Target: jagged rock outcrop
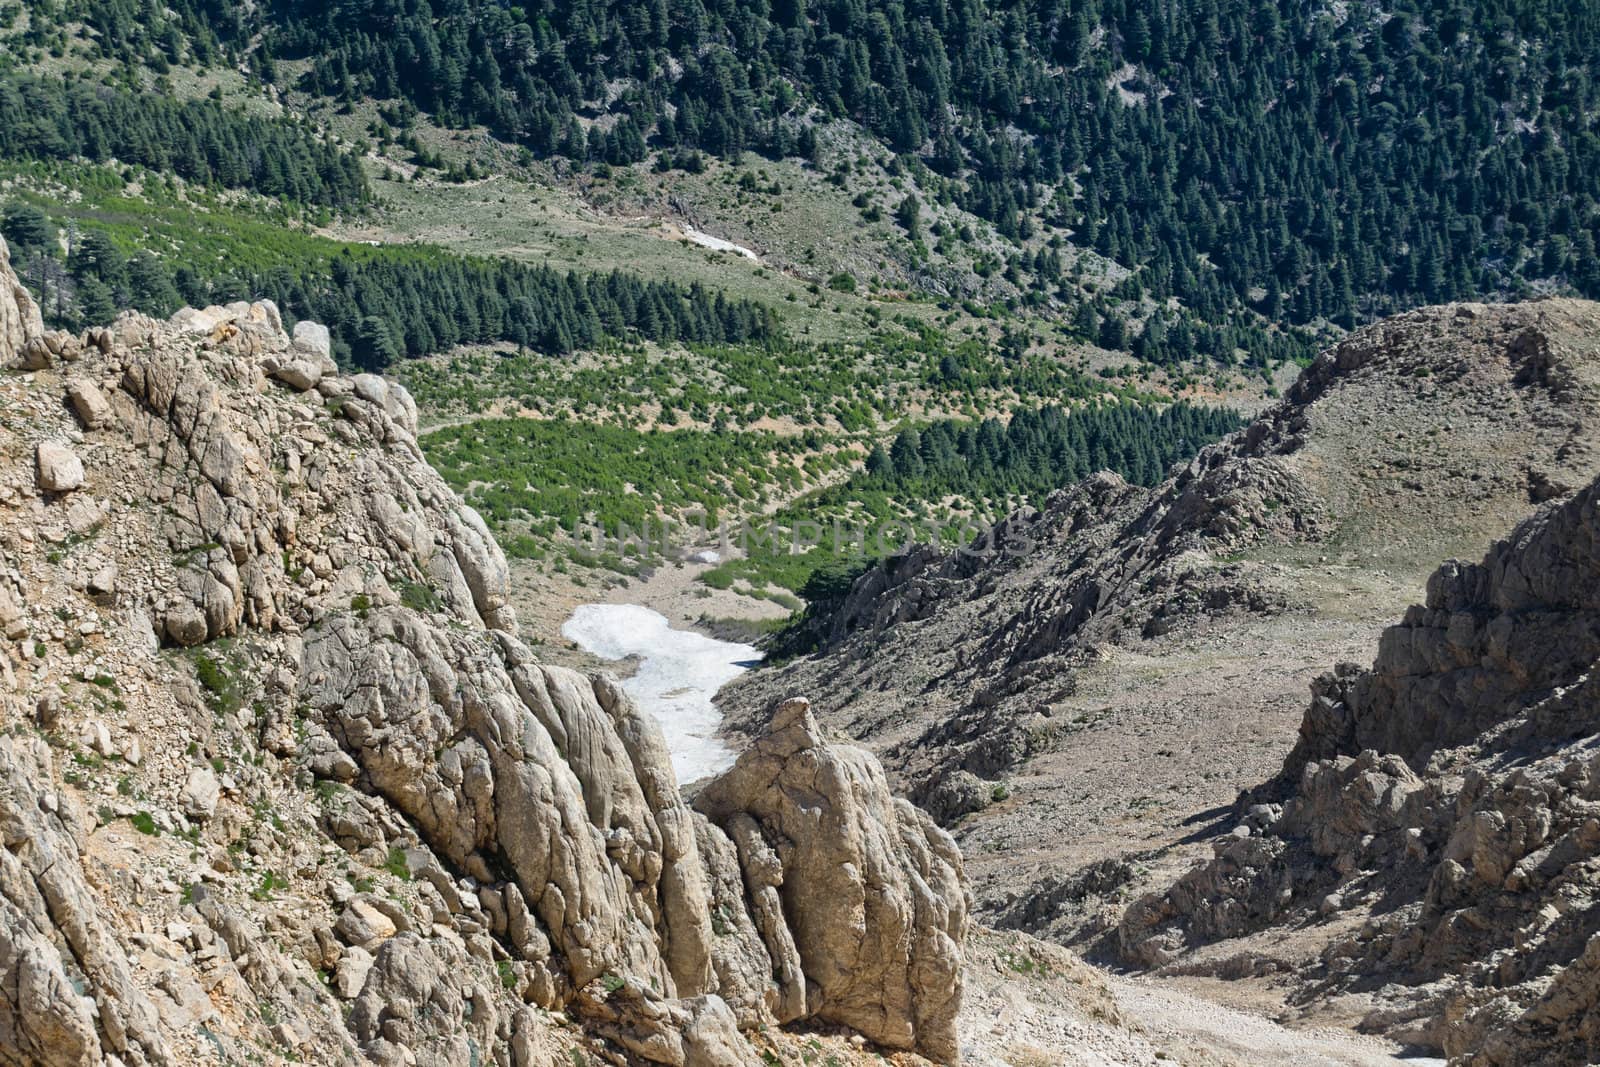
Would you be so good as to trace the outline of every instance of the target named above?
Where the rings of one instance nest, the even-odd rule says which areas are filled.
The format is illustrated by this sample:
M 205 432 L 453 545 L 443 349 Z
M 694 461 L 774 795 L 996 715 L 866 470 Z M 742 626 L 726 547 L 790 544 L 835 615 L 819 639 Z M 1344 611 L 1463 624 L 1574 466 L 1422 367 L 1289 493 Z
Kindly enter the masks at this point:
M 852 1027 L 881 1045 L 915 1049 L 941 1062 L 956 1060 L 955 1017 L 959 1004 L 961 947 L 966 933 L 967 907 L 960 854 L 947 834 L 907 801 L 893 800 L 879 763 L 863 749 L 826 745 L 806 701 L 790 700 L 776 709 L 768 732 L 727 773 L 703 788 L 697 807 L 720 824 L 730 824 L 745 868 L 771 867 L 774 857 L 780 870 L 760 881 L 776 884 L 805 978 L 808 1014 Z
M 70 805 L 56 790 L 53 755 L 42 741 L 0 737 L 0 944 L 0 1063 L 68 1067 L 102 1062 L 104 1053 L 114 1054 L 129 1064 L 165 1064 L 169 1062 L 152 1003 L 132 978 L 123 946 L 102 918 L 84 876 L 78 842 L 84 831 Z
M 1535 714 L 1529 705 L 1579 685 L 1600 655 L 1600 586 L 1595 582 L 1596 530 L 1593 486 L 1543 519 L 1528 522 L 1478 564 L 1448 562 L 1429 578 L 1426 603 L 1410 610 L 1401 624 L 1384 631 L 1372 671 L 1337 674 L 1319 683 L 1299 744 L 1285 767 L 1291 776 L 1307 761 L 1369 749 L 1400 754 L 1414 767 L 1424 767 L 1435 750 L 1458 746 L 1509 720 Z M 1567 699 L 1523 727 L 1551 740 L 1584 734 L 1593 724 Z
M 26 353 L 39 351 L 33 343 L 42 339 L 45 332 L 40 311 L 36 302 L 11 268 L 9 248 L 0 237 L 0 366 L 23 365 L 24 360 L 33 360 Z
M 1599 480 L 1561 504 L 1547 506 L 1475 564 L 1446 563 L 1429 580 L 1427 602 L 1384 633 L 1372 669 L 1345 668 L 1317 682 L 1296 749 L 1278 779 L 1244 802 L 1240 826 L 1215 844 L 1216 856 L 1164 892 L 1145 897 L 1127 911 L 1119 931 L 1124 952 L 1135 963 L 1160 966 L 1210 942 L 1339 915 L 1346 930 L 1351 913 L 1364 916 L 1355 933 L 1332 936 L 1305 976 L 1317 995 L 1357 988 L 1381 990 L 1365 1025 L 1442 1051 L 1463 1063 L 1593 1062 L 1600 1054 L 1600 788 L 1600 758 L 1592 751 L 1600 716 L 1600 484 Z
M 197 1062 L 272 1052 L 322 1062 L 551 1064 L 580 1044 L 611 1060 L 695 1067 L 754 1064 L 780 1035 L 760 1028 L 807 1019 L 847 1022 L 880 1044 L 952 1061 L 967 901 L 959 857 L 944 835 L 892 797 L 875 761 L 813 733 L 784 760 L 766 745 L 762 766 L 799 780 L 803 767 L 833 767 L 841 778 L 794 797 L 756 792 L 707 816 L 684 802 L 660 731 L 611 680 L 543 665 L 517 635 L 504 558 L 479 518 L 429 469 L 415 441 L 416 407 L 398 382 L 337 374 L 324 330 L 303 322 L 287 335 L 277 308 L 265 302 L 183 311 L 166 324 L 135 314 L 55 348 L 30 376 L 0 375 L 0 631 L 5 730 L 37 729 L 45 741 L 0 740 L 0 908 L 0 1057 L 76 1064 Z M 44 335 L 18 297 L 0 338 L 12 353 Z M 862 900 L 872 941 L 843 955 L 863 914 L 799 894 L 798 886 Z M 75 486 L 42 478 L 58 446 L 79 462 Z M 554 1027 L 547 1012 L 569 1012 L 578 1028 Z

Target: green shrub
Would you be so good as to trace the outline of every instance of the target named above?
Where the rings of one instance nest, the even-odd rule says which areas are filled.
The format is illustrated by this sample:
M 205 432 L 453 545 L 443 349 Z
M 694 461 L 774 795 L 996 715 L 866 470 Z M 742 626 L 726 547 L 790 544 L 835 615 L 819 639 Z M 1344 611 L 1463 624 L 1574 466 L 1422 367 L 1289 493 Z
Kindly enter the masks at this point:
M 398 847 L 392 847 L 388 852 L 384 866 L 390 874 L 400 879 L 409 881 L 412 876 L 405 850 Z
M 400 599 L 403 606 L 418 612 L 433 612 L 439 610 L 441 600 L 431 587 L 423 583 L 410 581 L 406 581 L 401 585 Z

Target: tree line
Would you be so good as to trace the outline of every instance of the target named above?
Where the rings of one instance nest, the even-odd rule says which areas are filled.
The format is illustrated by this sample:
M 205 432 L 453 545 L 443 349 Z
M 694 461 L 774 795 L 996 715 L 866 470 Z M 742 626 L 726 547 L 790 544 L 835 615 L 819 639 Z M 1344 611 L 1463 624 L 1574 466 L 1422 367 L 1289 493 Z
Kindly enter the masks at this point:
M 866 485 L 887 490 L 900 497 L 935 500 L 950 492 L 971 499 L 1039 499 L 1056 489 L 1079 481 L 1097 471 L 1111 469 L 1136 485 L 1153 486 L 1164 477 L 1170 465 L 1243 425 L 1239 416 L 1227 409 L 1177 403 L 1160 410 L 1146 404 L 1111 403 L 1066 410 L 1058 406 L 1016 410 L 1007 423 L 991 418 L 976 422 L 941 420 L 921 428 L 904 427 L 887 446 L 876 445 L 865 460 Z
M 445 351 L 457 345 L 510 343 L 529 351 L 557 356 L 595 347 L 602 339 L 636 337 L 663 343 L 718 344 L 762 343 L 780 338 L 780 324 L 771 308 L 694 285 L 647 280 L 625 273 L 567 272 L 505 260 L 462 257 L 418 249 L 344 249 L 329 259 L 212 275 L 194 265 L 139 251 L 128 255 L 105 233 L 92 228 L 73 234 L 61 271 L 57 227 L 40 208 L 21 202 L 8 205 L 0 225 L 25 280 L 63 274 L 51 287 L 35 286 L 53 323 L 69 326 L 105 323 L 126 306 L 163 318 L 185 304 L 196 306 L 264 298 L 274 300 L 290 320 L 312 319 L 328 326 L 341 364 L 379 372 L 400 359 Z
M 358 208 L 370 199 L 371 191 L 359 160 L 300 124 L 230 111 L 214 100 L 181 101 L 155 93 L 140 93 L 86 82 L 28 76 L 12 72 L 0 77 L 0 159 L 117 161 L 175 174 L 191 183 L 247 190 L 293 202 L 343 211 Z

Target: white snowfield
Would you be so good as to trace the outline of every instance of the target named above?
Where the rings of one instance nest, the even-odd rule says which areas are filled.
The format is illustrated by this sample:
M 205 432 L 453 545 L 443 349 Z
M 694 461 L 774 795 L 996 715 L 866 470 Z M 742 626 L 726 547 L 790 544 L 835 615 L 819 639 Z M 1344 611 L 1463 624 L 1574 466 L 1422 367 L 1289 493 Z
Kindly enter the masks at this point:
M 712 700 L 718 690 L 763 656 L 754 646 L 721 641 L 692 631 L 673 629 L 663 615 L 638 605 L 597 604 L 580 606 L 562 628 L 562 634 L 593 655 L 616 661 L 635 655 L 642 660 L 636 672 L 621 684 L 642 710 L 654 715 L 664 732 L 679 783 L 688 783 L 720 773 L 734 762 L 734 753 L 716 735 L 722 719 Z
M 684 235 L 691 242 L 716 251 L 736 253 L 752 261 L 760 262 L 759 256 L 753 250 L 721 238 L 707 234 L 687 224 L 683 224 L 681 228 Z

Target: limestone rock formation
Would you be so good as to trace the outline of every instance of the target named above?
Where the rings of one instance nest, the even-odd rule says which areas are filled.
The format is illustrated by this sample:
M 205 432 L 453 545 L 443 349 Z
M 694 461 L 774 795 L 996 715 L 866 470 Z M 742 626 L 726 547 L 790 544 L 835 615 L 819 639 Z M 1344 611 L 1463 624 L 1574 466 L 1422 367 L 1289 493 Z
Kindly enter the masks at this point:
M 101 915 L 83 871 L 78 839 L 84 834 L 70 803 L 57 790 L 53 755 L 42 741 L 0 737 L 0 938 L 0 1062 L 67 1067 L 100 1062 L 108 1052 L 131 1064 L 164 1064 L 169 1062 L 152 1003 L 131 974 L 123 946 Z
M 336 372 L 325 329 L 301 322 L 289 337 L 277 308 L 264 302 L 183 311 L 164 324 L 136 314 L 52 348 L 37 370 L 0 376 L 0 707 L 0 1062 L 156 1064 L 279 1056 L 333 1063 L 544 1065 L 581 1056 L 692 1067 L 754 1064 L 784 1038 L 776 1024 L 808 1020 L 846 1023 L 879 1044 L 953 1062 L 967 902 L 960 858 L 946 836 L 892 793 L 876 760 L 786 716 L 702 814 L 680 795 L 661 732 L 611 680 L 544 665 L 518 637 L 504 558 L 482 522 L 427 465 L 416 442 L 416 406 L 398 382 Z M 44 336 L 24 292 L 0 264 L 0 363 Z M 794 793 L 762 787 L 754 773 L 796 784 Z
M 1476 564 L 1446 563 L 1429 580 L 1427 601 L 1384 633 L 1372 669 L 1343 668 L 1317 682 L 1296 749 L 1279 777 L 1242 803 L 1240 827 L 1215 844 L 1216 856 L 1162 893 L 1145 897 L 1126 912 L 1119 935 L 1128 959 L 1147 966 L 1165 964 L 1213 941 L 1338 917 L 1346 931 L 1352 914 L 1364 919 L 1351 933 L 1330 933 L 1319 959 L 1303 976 L 1318 995 L 1356 988 L 1380 990 L 1365 1025 L 1473 1064 L 1592 1062 L 1600 1055 L 1600 877 L 1600 761 L 1592 747 L 1600 721 L 1600 485 L 1599 481 L 1527 520 Z
M 696 805 L 718 823 L 737 822 L 732 834 L 748 868 L 778 862 L 777 887 L 807 982 L 808 1014 L 853 1027 L 877 1043 L 894 1048 L 914 1048 L 938 1061 L 956 1059 L 955 1016 L 959 1006 L 961 949 L 968 916 L 960 854 L 949 836 L 906 800 L 892 800 L 882 769 L 870 754 L 858 748 L 826 745 L 806 701 L 790 700 L 776 709 L 768 733 L 700 794 Z
M 32 343 L 43 337 L 44 329 L 38 305 L 11 268 L 9 248 L 0 237 L 0 366 L 22 365 Z

